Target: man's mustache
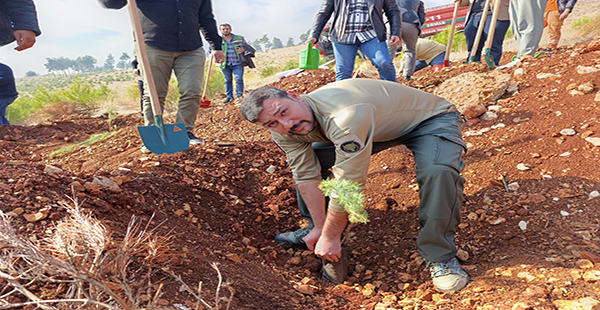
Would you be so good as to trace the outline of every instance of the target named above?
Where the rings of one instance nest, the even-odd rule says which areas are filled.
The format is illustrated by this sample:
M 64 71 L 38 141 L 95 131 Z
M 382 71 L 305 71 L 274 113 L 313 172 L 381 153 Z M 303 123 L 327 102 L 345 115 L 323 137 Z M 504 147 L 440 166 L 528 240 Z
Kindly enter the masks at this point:
M 308 123 L 308 121 L 306 120 L 302 120 L 292 126 L 288 131 L 290 134 L 293 134 L 296 129 L 303 123 L 305 122 Z

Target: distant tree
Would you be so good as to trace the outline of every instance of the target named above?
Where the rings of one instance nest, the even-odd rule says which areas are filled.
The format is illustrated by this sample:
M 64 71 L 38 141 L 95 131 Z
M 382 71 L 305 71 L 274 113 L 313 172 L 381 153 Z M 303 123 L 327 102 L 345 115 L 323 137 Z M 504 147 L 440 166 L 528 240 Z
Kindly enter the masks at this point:
M 106 60 L 105 61 L 104 66 L 103 66 L 105 70 L 113 70 L 114 68 L 115 63 L 115 59 L 113 55 L 109 53 Z
M 261 44 L 258 39 L 254 40 L 256 41 L 250 42 L 250 44 L 256 51 L 261 52 L 263 51 Z
M 286 45 L 286 47 L 291 47 L 295 45 L 294 42 L 293 38 L 290 37 L 287 42 Z
M 300 35 L 299 40 L 300 38 L 300 44 L 302 44 L 307 41 L 310 33 L 310 29 L 308 30 L 304 33 Z
M 275 37 L 272 40 L 273 49 L 277 49 L 282 48 L 284 47 L 282 42 L 279 38 Z
M 70 69 L 72 69 L 74 65 L 74 60 L 63 57 L 58 57 L 60 58 L 46 58 L 47 62 L 45 65 L 44 63 L 44 65 L 49 72 L 53 72 L 61 74 L 66 74 L 70 73 Z
M 79 57 L 75 60 L 77 71 L 82 72 L 90 72 L 94 70 L 95 65 L 97 61 L 94 57 L 87 55 L 85 55 L 87 56 Z
M 265 51 L 269 50 L 271 46 L 271 44 L 269 38 L 268 39 L 267 34 L 264 34 L 262 38 L 258 39 L 259 44 L 262 44 L 264 48 Z
M 120 69 L 124 69 L 129 67 L 129 59 L 131 58 L 127 53 L 123 52 L 121 56 L 119 58 L 120 61 L 117 63 L 116 67 Z
M 28 77 L 38 76 L 39 75 L 35 72 L 33 71 L 29 71 L 25 73 L 25 76 Z

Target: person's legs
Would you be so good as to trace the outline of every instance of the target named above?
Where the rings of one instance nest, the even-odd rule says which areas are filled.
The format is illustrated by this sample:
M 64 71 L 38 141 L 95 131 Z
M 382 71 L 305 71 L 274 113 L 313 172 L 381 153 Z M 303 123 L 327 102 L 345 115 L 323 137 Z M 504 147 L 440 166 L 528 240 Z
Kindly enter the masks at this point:
M 417 60 L 416 64 L 415 62 L 415 67 L 414 71 L 416 72 L 430 65 L 425 61 L 423 60 Z
M 244 86 L 243 77 L 244 70 L 242 65 L 237 65 L 232 67 L 232 71 L 235 78 L 235 80 L 236 98 L 241 98 L 243 95 Z
M 377 68 L 379 73 L 380 79 L 385 80 L 396 82 L 395 70 L 387 49 L 387 44 L 384 42 L 379 42 L 376 38 L 371 40 L 360 44 L 360 49 L 369 59 L 373 65 Z
M 358 44 L 346 44 L 332 43 L 334 54 L 335 59 L 336 75 L 335 77 L 336 81 L 347 79 L 351 77 L 354 68 L 354 64 L 358 47 Z
M 546 19 L 548 23 L 548 40 L 547 47 L 553 50 L 557 49 L 558 45 L 561 35 L 561 29 L 564 21 L 559 18 L 560 15 L 558 11 L 551 11 L 547 12 Z
M 0 125 L 10 125 L 10 123 L 6 117 L 6 110 L 9 104 L 10 105 L 17 98 L 15 97 L 11 97 L 9 98 L 0 98 Z
M 165 51 L 146 45 L 147 56 L 160 105 L 161 111 L 164 110 L 164 103 L 168 90 L 168 85 L 170 78 L 173 64 L 175 56 L 175 52 Z M 151 104 L 149 91 L 146 91 L 143 98 L 144 103 L 143 108 L 143 113 L 145 126 L 150 126 L 155 124 L 154 115 Z M 149 88 L 146 80 L 145 82 L 144 89 L 148 90 Z M 139 68 L 143 77 L 143 68 Z
M 415 70 L 416 56 L 416 44 L 419 36 L 420 30 L 416 24 L 402 22 L 402 31 L 401 35 L 403 43 L 404 57 L 403 55 L 404 62 L 403 77 L 407 78 L 412 76 Z
M 467 45 L 467 50 L 470 54 L 467 56 L 473 55 L 473 59 L 480 62 L 481 57 L 480 53 L 481 49 L 475 50 L 473 48 L 474 41 L 477 34 L 479 24 L 481 18 L 481 14 L 477 14 L 469 17 L 469 20 L 464 29 L 465 40 Z M 471 53 L 477 53 L 479 50 L 479 57 L 476 57 L 476 54 Z M 480 40 L 480 42 L 484 40 Z
M 443 63 L 445 56 L 445 52 L 443 52 L 441 53 L 432 59 L 432 60 L 429 64 L 429 65 L 434 66 L 439 65 L 443 65 Z
M 205 53 L 203 48 L 199 48 L 195 50 L 179 53 L 175 60 L 173 68 L 178 83 L 178 87 L 180 94 L 179 102 L 176 117 L 176 122 L 184 124 L 187 132 L 191 132 L 194 128 L 196 117 L 200 106 L 201 96 L 201 90 L 204 72 Z
M 232 67 L 228 65 L 223 68 L 221 68 L 222 75 L 224 80 L 225 91 L 227 99 L 228 98 L 233 98 L 232 71 Z
M 514 35 L 518 45 L 518 52 L 517 57 L 525 55 L 534 55 L 536 51 L 543 32 L 544 20 L 544 11 L 547 1 L 548 0 L 510 0 L 510 5 L 509 10 L 511 30 Z
M 505 20 L 498 20 L 496 23 L 491 49 L 491 54 L 493 58 L 496 65 L 498 65 L 501 59 L 502 55 L 503 48 L 502 47 L 505 36 L 511 21 Z

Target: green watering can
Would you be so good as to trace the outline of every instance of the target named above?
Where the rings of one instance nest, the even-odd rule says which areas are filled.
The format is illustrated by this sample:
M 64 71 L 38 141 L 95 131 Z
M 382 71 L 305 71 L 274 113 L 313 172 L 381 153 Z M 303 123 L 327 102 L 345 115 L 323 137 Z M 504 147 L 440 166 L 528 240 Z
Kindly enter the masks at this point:
M 315 48 L 313 48 L 313 44 L 309 41 L 306 49 L 302 49 L 300 52 L 299 68 L 302 69 L 316 69 L 318 68 L 319 60 L 319 50 Z

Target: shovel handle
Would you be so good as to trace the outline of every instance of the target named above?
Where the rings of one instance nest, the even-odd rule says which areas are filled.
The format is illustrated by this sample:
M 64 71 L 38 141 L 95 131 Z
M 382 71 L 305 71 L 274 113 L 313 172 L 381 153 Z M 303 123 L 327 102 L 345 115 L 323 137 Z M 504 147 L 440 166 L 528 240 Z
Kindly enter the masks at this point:
M 208 84 L 212 67 L 213 56 L 212 53 L 209 53 L 209 59 L 206 77 L 204 81 L 204 87 L 202 95 L 202 101 L 203 99 L 204 101 L 208 86 Z
M 454 8 L 452 20 L 446 48 L 444 60 L 446 63 L 449 59 L 449 57 L 451 49 L 453 38 L 455 26 L 458 14 L 459 4 L 459 2 L 456 2 Z
M 499 0 L 494 0 L 494 4 L 493 13 L 491 21 L 489 28 L 487 40 L 486 40 L 484 48 L 489 49 L 490 49 L 492 45 L 495 28 L 497 21 L 497 20 L 499 13 L 501 1 Z
M 135 0 L 127 0 L 127 8 L 132 25 L 136 47 L 137 47 L 141 65 L 142 71 L 150 96 L 151 105 L 154 116 L 162 116 L 162 110 L 158 98 L 155 84 L 152 76 L 151 69 L 148 59 L 144 40 L 137 7 Z

